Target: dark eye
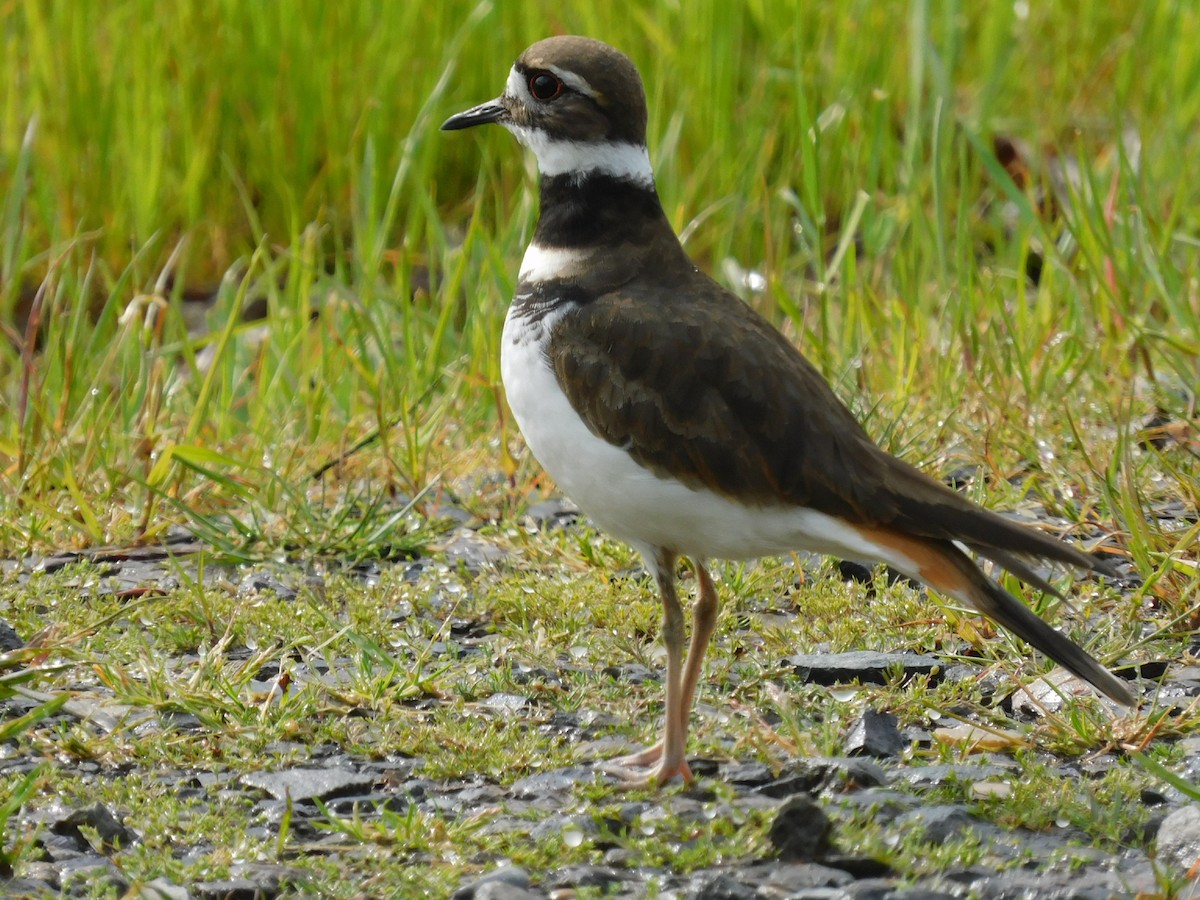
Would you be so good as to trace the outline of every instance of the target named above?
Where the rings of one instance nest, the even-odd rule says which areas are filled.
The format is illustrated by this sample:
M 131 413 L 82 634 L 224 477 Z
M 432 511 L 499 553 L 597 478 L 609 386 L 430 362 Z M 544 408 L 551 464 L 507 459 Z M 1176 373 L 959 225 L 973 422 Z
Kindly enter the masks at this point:
M 557 97 L 562 91 L 564 86 L 562 81 L 551 73 L 545 72 L 539 72 L 531 75 L 528 82 L 530 91 L 534 98 L 540 101 L 548 101 Z

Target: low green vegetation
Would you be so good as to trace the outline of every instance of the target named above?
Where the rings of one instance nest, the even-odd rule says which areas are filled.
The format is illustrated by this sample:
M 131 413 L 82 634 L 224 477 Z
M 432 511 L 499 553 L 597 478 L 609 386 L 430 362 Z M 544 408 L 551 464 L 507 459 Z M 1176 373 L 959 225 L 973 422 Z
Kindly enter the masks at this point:
M 1190 658 L 1198 569 L 1196 390 L 1200 369 L 1200 170 L 1200 11 L 1186 3 L 932 3 L 655 2 L 624 14 L 545 3 L 49 3 L 15 0 L 0 9 L 0 552 L 0 615 L 30 646 L 0 658 L 0 698 L 99 704 L 108 726 L 49 707 L 0 724 L 3 756 L 46 760 L 38 771 L 1 774 L 0 865 L 21 868 L 32 835 L 11 829 L 17 807 L 57 798 L 117 806 L 148 839 L 119 855 L 127 878 L 200 878 L 246 858 L 287 860 L 325 893 L 405 882 L 437 894 L 504 857 L 532 869 L 600 858 L 595 839 L 518 841 L 467 815 L 330 816 L 328 833 L 356 852 L 333 854 L 279 826 L 270 840 L 251 838 L 243 799 L 197 804 L 153 776 L 157 766 L 236 776 L 293 762 L 329 744 L 365 758 L 414 753 L 429 779 L 479 777 L 499 784 L 574 761 L 577 746 L 479 709 L 496 692 L 533 697 L 533 724 L 557 710 L 612 716 L 606 734 L 637 744 L 652 736 L 660 690 L 603 674 L 607 666 L 658 665 L 657 606 L 628 549 L 586 530 L 529 532 L 519 514 L 549 488 L 506 414 L 496 341 L 537 205 L 531 165 L 505 133 L 444 136 L 436 128 L 447 115 L 499 93 L 512 58 L 548 32 L 585 32 L 624 48 L 649 85 L 651 151 L 665 208 L 697 261 L 778 324 L 819 366 L 883 445 L 994 508 L 1047 510 L 1070 536 L 1131 564 L 1143 581 L 1134 590 L 1080 583 L 1072 601 L 1090 616 L 1063 625 L 1108 663 Z M 988 660 L 1008 676 L 1034 677 L 1040 664 L 964 610 L 942 610 L 903 585 L 845 585 L 830 570 L 784 560 L 720 569 L 726 602 L 693 733 L 697 755 L 767 761 L 838 752 L 848 724 L 869 703 L 921 724 L 931 708 L 1010 728 L 968 682 L 863 688 L 851 697 L 797 682 L 779 660 L 807 647 L 933 650 Z M 1196 711 L 1164 704 L 1115 722 L 1096 700 L 1076 698 L 1023 733 L 1012 794 L 975 803 L 990 821 L 1039 829 L 1061 818 L 1080 825 L 1100 848 L 1123 847 L 1148 816 L 1137 794 L 1154 776 L 1124 755 L 1135 749 L 1169 770 Z M 188 532 L 212 548 L 205 566 L 251 560 L 319 569 L 320 583 L 288 600 L 179 566 L 176 587 L 130 594 L 108 587 L 100 563 L 40 574 L 35 560 L 60 551 L 164 542 Z M 732 822 L 721 813 L 704 823 L 671 818 L 616 841 L 648 865 L 696 866 L 765 854 L 767 815 Z M 450 535 L 449 509 L 510 555 L 496 572 L 443 571 L 458 593 L 432 598 L 388 565 L 372 586 L 348 573 L 355 563 L 437 554 Z M 841 839 L 916 876 L 945 860 L 891 837 L 864 814 L 847 823 Z M 1064 794 L 1046 756 L 1105 753 L 1121 759 L 1081 796 Z M 259 673 L 297 661 L 327 665 L 337 678 L 307 682 L 281 703 Z M 575 790 L 572 811 L 606 822 L 624 795 L 596 785 Z M 459 618 L 489 631 L 483 656 L 456 656 L 451 628 Z M 194 716 L 199 733 L 149 724 Z M 187 860 L 172 855 L 177 841 L 210 848 Z M 963 746 L 939 746 L 936 759 L 969 759 Z M 985 852 L 952 841 L 944 858 Z M 528 679 L 541 666 L 562 681 Z

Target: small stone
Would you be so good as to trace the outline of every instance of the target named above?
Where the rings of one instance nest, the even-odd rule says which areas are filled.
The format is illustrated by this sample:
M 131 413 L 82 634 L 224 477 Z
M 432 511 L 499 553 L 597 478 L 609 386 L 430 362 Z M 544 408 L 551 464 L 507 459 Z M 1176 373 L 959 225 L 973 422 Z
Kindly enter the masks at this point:
M 1163 805 L 1167 803 L 1167 797 L 1160 792 L 1152 788 L 1147 787 L 1140 790 L 1140 800 L 1144 805 L 1153 807 Z
M 60 862 L 79 857 L 83 854 L 92 852 L 92 848 L 83 835 L 77 832 L 70 834 L 60 834 L 51 831 L 43 833 L 36 839 L 47 859 L 56 862 Z
M 615 680 L 635 685 L 656 682 L 660 680 L 660 675 L 643 664 L 635 662 L 630 662 L 619 665 L 611 665 L 603 668 L 603 674 Z
M 138 837 L 136 833 L 123 825 L 107 807 L 97 803 L 90 807 L 71 811 L 51 824 L 51 830 L 56 834 L 87 842 L 79 827 L 86 826 L 95 830 L 101 842 L 101 851 L 111 852 L 138 842 Z
M 545 500 L 529 506 L 524 515 L 539 529 L 544 529 L 556 527 L 566 527 L 576 522 L 579 517 L 579 510 L 577 506 L 567 499 L 559 497 Z
M 620 884 L 624 877 L 619 871 L 610 867 L 585 864 L 568 866 L 549 876 L 547 880 L 548 887 L 553 888 L 573 887 L 588 888 L 600 888 L 602 892 L 608 889 L 610 885 Z
M 239 586 L 239 593 L 246 595 L 262 593 L 275 594 L 280 600 L 289 601 L 296 600 L 297 592 L 269 573 L 259 571 L 246 573 Z
M 60 867 L 59 879 L 64 888 L 68 885 L 85 884 L 90 888 L 102 885 L 110 889 L 107 893 L 122 896 L 128 890 L 129 884 L 122 872 L 109 859 L 97 854 L 65 861 Z M 67 887 L 66 895 L 75 895 L 79 892 Z
M 1108 872 L 1026 872 L 1011 870 L 997 873 L 975 882 L 972 886 L 971 896 L 1003 898 L 1014 897 L 1063 897 L 1072 900 L 1109 900 L 1113 897 L 1123 897 L 1134 896 L 1120 879 Z
M 892 869 L 887 863 L 873 857 L 837 854 L 826 855 L 822 861 L 823 865 L 847 872 L 859 880 L 880 878 L 892 874 Z
M 1095 695 L 1095 690 L 1084 680 L 1064 669 L 1058 668 L 1020 688 L 1014 694 L 1012 700 L 1014 710 L 1018 710 L 1037 717 L 1059 712 L 1068 698 Z
M 4 878 L 3 883 L 4 890 L 12 897 L 47 897 L 59 894 L 58 885 L 50 881 L 30 876 L 15 878 Z M 187 900 L 186 896 L 181 900 Z
M 888 776 L 881 766 L 869 759 L 858 757 L 824 757 L 808 758 L 802 757 L 789 762 L 776 780 L 755 789 L 757 793 L 780 798 L 800 793 L 815 794 L 827 789 L 845 790 L 882 785 L 888 783 Z
M 830 834 L 832 826 L 828 817 L 818 804 L 805 794 L 798 794 L 788 799 L 782 804 L 769 829 L 768 838 L 782 859 L 788 861 L 806 861 L 820 859 L 830 849 Z
M 871 877 L 873 878 L 860 878 L 845 887 L 841 895 L 846 900 L 895 900 L 899 895 L 894 881 L 888 879 Z M 922 892 L 919 896 L 924 900 L 928 895 Z
M 473 571 L 478 571 L 498 565 L 508 557 L 507 551 L 485 539 L 469 528 L 460 528 L 442 550 L 447 562 L 453 565 L 460 564 Z
M 821 888 L 837 889 L 850 883 L 855 879 L 849 873 L 814 863 L 792 863 L 778 866 L 770 875 L 765 886 L 766 890 L 759 892 L 769 897 L 780 896 L 817 899 L 827 897 L 831 900 L 842 895 L 841 890 L 820 891 Z
M 730 763 L 720 768 L 720 773 L 723 780 L 730 784 L 748 786 L 757 786 L 764 785 L 774 779 L 768 766 L 758 763 Z
M 519 712 L 529 704 L 529 698 L 521 695 L 503 692 L 498 692 L 491 695 L 481 702 L 481 707 L 510 716 Z
M 520 886 L 499 881 L 491 881 L 479 886 L 473 894 L 473 900 L 543 900 L 545 895 Z
M 270 889 L 260 883 L 250 879 L 239 878 L 199 882 L 191 885 L 192 896 L 201 900 L 267 900 L 280 894 L 278 888 Z
M 1190 872 L 1200 860 L 1200 804 L 1190 804 L 1174 811 L 1163 820 L 1158 830 L 1156 841 L 1158 857 L 1173 863 L 1185 872 Z
M 282 864 L 262 862 L 251 862 L 232 865 L 230 871 L 231 877 L 253 881 L 274 893 L 278 893 L 281 886 L 300 885 L 311 878 L 311 873 L 301 868 Z
M 241 781 L 244 785 L 262 790 L 278 800 L 285 800 L 290 796 L 293 802 L 311 801 L 316 799 L 325 800 L 350 793 L 362 793 L 370 790 L 374 783 L 374 776 L 336 768 L 319 769 L 311 768 L 294 768 L 276 772 L 253 772 L 242 776 Z
M 903 773 L 903 780 L 918 788 L 929 788 L 952 782 L 965 783 L 995 779 L 1012 774 L 1012 769 L 998 765 L 984 764 L 979 765 L 950 763 L 915 767 Z
M 742 883 L 729 873 L 721 873 L 702 884 L 695 894 L 695 900 L 753 900 L 759 895 L 756 889 Z
M 969 752 L 995 752 L 1017 747 L 1023 747 L 1028 744 L 1024 735 L 1013 730 L 988 728 L 984 729 L 965 723 L 933 730 L 933 738 L 939 743 L 949 746 L 961 746 Z
M 628 848 L 622 847 L 612 847 L 604 852 L 602 861 L 604 865 L 610 867 L 623 868 L 628 867 L 637 861 L 637 854 Z
M 502 866 L 457 889 L 452 896 L 452 900 L 475 900 L 480 896 L 477 891 L 486 884 L 497 883 L 521 889 L 528 889 L 530 881 L 530 876 L 524 869 L 514 866 Z
M 864 683 L 887 684 L 899 673 L 904 680 L 917 675 L 938 675 L 940 680 L 941 671 L 945 666 L 943 661 L 934 656 L 897 652 L 852 651 L 840 653 L 795 654 L 784 661 L 793 667 L 795 673 L 804 681 L 822 685 L 831 685 L 855 682 Z
M 581 784 L 594 782 L 597 777 L 597 770 L 587 766 L 573 766 L 530 775 L 517 780 L 509 787 L 508 796 L 515 799 L 535 799 L 554 794 L 569 793 Z
M 979 799 L 991 798 L 1006 799 L 1012 795 L 1013 790 L 1010 783 L 996 781 L 982 781 L 971 784 L 971 793 L 974 798 Z
M 919 798 L 910 793 L 897 791 L 885 788 L 869 788 L 857 792 L 839 795 L 837 799 L 840 806 L 848 810 L 861 810 L 873 821 L 880 824 L 887 823 L 923 804 Z
M 0 652 L 7 652 L 19 649 L 24 646 L 25 642 L 15 630 L 5 620 L 0 620 Z
M 898 731 L 898 720 L 896 716 L 871 709 L 867 709 L 852 727 L 847 737 L 845 747 L 847 755 L 865 755 L 880 758 L 894 756 L 907 748 L 908 743 Z
M 958 895 L 941 891 L 932 890 L 921 887 L 912 887 L 895 890 L 886 894 L 886 900 L 959 900 Z M 858 897 L 860 895 L 852 894 L 852 896 Z

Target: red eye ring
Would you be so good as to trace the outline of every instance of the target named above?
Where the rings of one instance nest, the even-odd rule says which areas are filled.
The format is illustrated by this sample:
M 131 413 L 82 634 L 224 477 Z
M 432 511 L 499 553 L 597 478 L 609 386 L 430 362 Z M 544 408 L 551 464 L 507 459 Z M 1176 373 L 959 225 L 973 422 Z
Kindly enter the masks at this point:
M 540 71 L 530 74 L 528 81 L 528 85 L 530 92 L 535 99 L 544 102 L 553 100 L 563 92 L 564 85 L 561 79 L 549 72 Z

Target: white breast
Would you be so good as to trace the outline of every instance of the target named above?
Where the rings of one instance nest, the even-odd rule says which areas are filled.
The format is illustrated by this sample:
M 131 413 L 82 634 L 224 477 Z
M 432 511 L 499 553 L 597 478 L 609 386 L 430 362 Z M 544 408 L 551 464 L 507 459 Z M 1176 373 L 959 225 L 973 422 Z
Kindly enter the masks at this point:
M 634 461 L 627 452 L 592 433 L 563 393 L 545 355 L 551 328 L 570 308 L 557 308 L 538 320 L 514 311 L 509 309 L 502 337 L 501 372 L 510 408 L 533 454 L 561 488 L 602 529 L 631 544 L 644 554 L 657 546 L 700 558 L 740 559 L 782 554 L 801 549 L 867 561 L 884 561 L 903 571 L 913 571 L 911 562 L 864 540 L 858 533 L 834 519 L 816 511 L 786 506 L 746 507 L 709 491 L 693 489 L 677 481 L 661 478 Z

